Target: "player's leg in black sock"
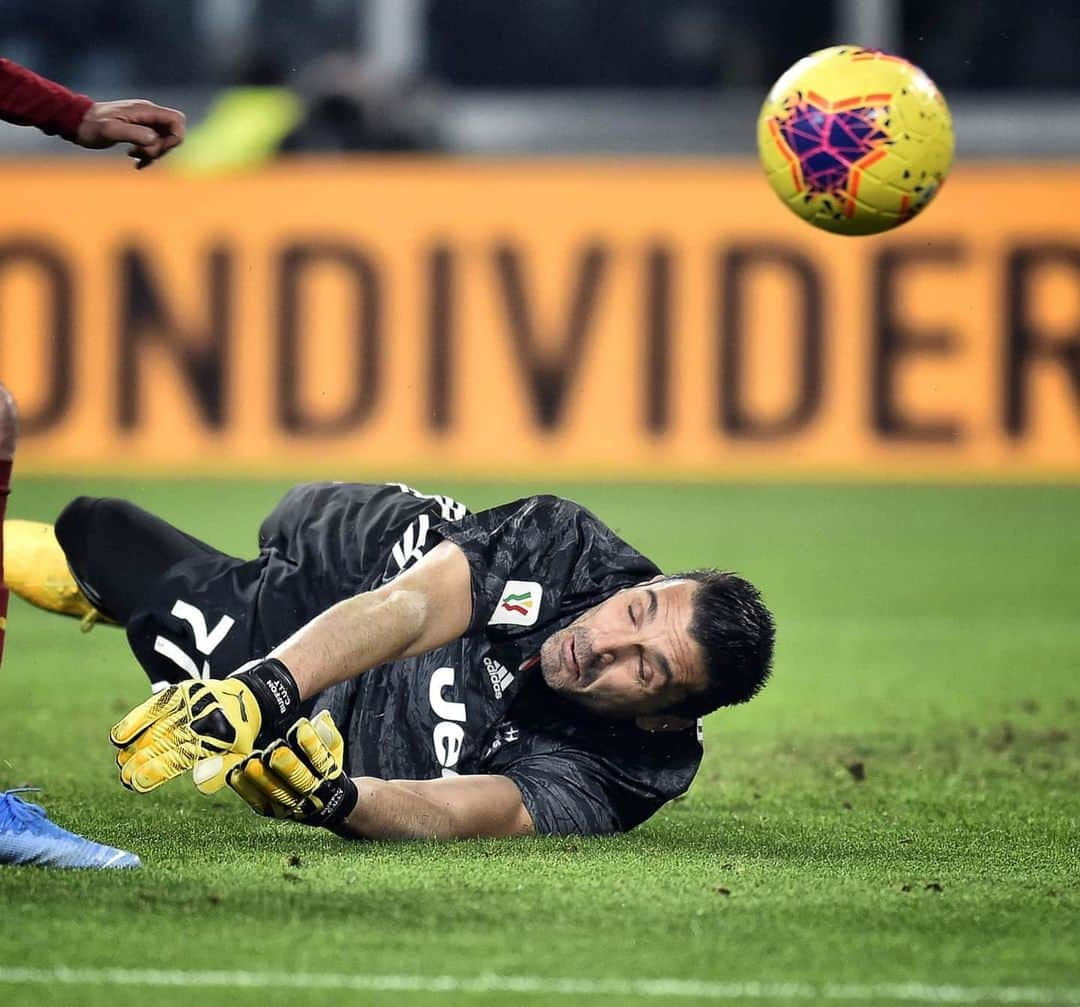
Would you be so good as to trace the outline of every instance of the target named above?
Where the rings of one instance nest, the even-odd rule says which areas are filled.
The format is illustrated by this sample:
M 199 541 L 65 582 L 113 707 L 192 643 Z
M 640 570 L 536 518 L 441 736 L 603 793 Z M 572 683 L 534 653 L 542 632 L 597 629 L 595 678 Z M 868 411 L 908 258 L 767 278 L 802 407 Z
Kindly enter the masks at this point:
M 72 573 L 88 600 L 106 616 L 123 625 L 165 573 L 178 562 L 200 555 L 219 556 L 219 551 L 128 501 L 109 498 L 78 497 L 66 506 L 56 521 L 55 531 Z

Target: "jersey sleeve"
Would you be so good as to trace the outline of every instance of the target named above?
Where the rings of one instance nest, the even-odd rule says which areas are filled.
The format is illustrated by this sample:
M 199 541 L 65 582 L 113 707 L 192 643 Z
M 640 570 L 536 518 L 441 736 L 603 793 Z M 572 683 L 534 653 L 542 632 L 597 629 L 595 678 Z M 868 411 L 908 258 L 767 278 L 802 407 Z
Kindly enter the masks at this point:
M 503 772 L 518 788 L 538 835 L 601 835 L 628 831 L 651 816 L 668 800 L 685 790 L 693 774 L 687 776 L 685 785 L 677 793 L 665 793 L 622 774 L 606 760 L 590 751 L 564 750 L 527 756 L 506 767 Z
M 654 577 L 660 569 L 622 540 L 585 507 L 556 496 L 533 496 L 466 516 L 456 523 L 445 523 L 438 528 L 438 536 L 459 546 L 470 563 L 473 606 L 469 632 L 487 627 L 508 634 L 569 613 L 583 610 L 625 586 Z M 506 614 L 498 610 L 509 602 Z
M 74 93 L 57 83 L 49 80 L 9 60 L 0 58 L 0 118 L 19 125 L 35 126 L 49 134 L 58 134 L 69 140 L 74 139 L 80 123 L 93 102 L 88 96 Z

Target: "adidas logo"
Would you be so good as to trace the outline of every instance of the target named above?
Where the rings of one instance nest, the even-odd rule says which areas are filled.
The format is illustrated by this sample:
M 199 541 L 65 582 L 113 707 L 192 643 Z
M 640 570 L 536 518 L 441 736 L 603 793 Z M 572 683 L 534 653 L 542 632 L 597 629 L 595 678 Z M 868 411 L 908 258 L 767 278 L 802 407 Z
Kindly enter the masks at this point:
M 508 689 L 513 682 L 513 675 L 500 663 L 489 657 L 484 657 L 484 665 L 490 679 L 495 698 L 501 699 L 504 691 Z

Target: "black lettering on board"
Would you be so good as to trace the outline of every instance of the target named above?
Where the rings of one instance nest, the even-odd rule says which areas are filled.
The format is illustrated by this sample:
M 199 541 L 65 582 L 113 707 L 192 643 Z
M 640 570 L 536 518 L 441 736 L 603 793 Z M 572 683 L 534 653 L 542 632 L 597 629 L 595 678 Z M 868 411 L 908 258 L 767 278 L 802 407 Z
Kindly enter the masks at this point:
M 457 305 L 455 295 L 455 254 L 448 245 L 437 245 L 430 250 L 427 261 L 428 275 L 428 334 L 430 342 L 428 360 L 428 424 L 434 432 L 445 432 L 452 424 L 453 369 L 454 365 L 453 346 Z
M 904 322 L 900 305 L 905 273 L 911 268 L 937 265 L 954 266 L 962 261 L 962 249 L 956 243 L 936 243 L 923 245 L 890 246 L 882 250 L 873 258 L 872 271 L 871 421 L 875 432 L 890 440 L 928 443 L 948 443 L 958 441 L 962 434 L 961 424 L 953 417 L 918 417 L 905 410 L 899 400 L 898 379 L 903 363 L 915 355 L 948 355 L 957 343 L 948 329 L 916 330 Z
M 19 402 L 19 426 L 22 433 L 30 436 L 47 431 L 62 420 L 72 400 L 74 367 L 74 307 L 75 287 L 70 267 L 59 251 L 35 239 L 17 238 L 0 244 L 0 276 L 9 269 L 29 266 L 40 274 L 47 288 L 46 300 L 50 308 L 47 332 L 40 342 L 43 347 L 48 347 L 49 358 L 40 371 L 48 377 L 45 393 L 40 403 L 31 410 Z M 0 341 L 25 340 L 25 333 L 17 332 L 0 332 Z
M 1040 331 L 1034 318 L 1031 301 L 1033 282 L 1039 271 L 1047 267 L 1068 268 L 1080 285 L 1080 247 L 1063 244 L 1044 244 L 1017 247 L 1010 252 L 1005 263 L 1005 318 L 1003 410 L 1004 429 L 1011 438 L 1020 438 L 1027 432 L 1030 420 L 1030 372 L 1038 362 L 1054 362 L 1063 369 L 1071 384 L 1080 414 L 1080 317 L 1065 338 Z
M 494 251 L 496 279 L 517 361 L 524 376 L 538 426 L 545 431 L 554 431 L 561 422 L 569 390 L 579 370 L 609 257 L 608 249 L 598 244 L 590 244 L 582 250 L 560 339 L 543 339 L 538 334 L 538 326 L 526 287 L 521 251 L 510 245 L 501 243 Z M 541 349 L 546 345 L 559 347 L 554 351 Z
M 232 254 L 225 246 L 216 246 L 209 249 L 204 262 L 206 301 L 205 319 L 200 323 L 183 325 L 170 308 L 165 294 L 155 277 L 150 254 L 135 246 L 125 246 L 119 252 L 119 303 L 118 308 L 119 350 L 117 360 L 118 422 L 121 429 L 132 430 L 139 423 L 140 403 L 141 360 L 153 348 L 163 352 L 171 359 L 191 396 L 204 423 L 211 429 L 222 429 L 227 419 L 226 387 L 230 334 Z
M 278 263 L 279 310 L 277 336 L 277 408 L 280 425 L 289 433 L 299 435 L 343 433 L 359 427 L 372 415 L 380 394 L 380 338 L 382 307 L 381 285 L 378 269 L 370 257 L 354 247 L 332 242 L 293 243 L 282 250 Z M 351 396 L 334 415 L 315 415 L 301 399 L 302 369 L 306 341 L 318 339 L 318 331 L 305 324 L 302 290 L 305 275 L 329 265 L 343 271 L 353 288 L 353 311 L 350 328 L 356 347 Z
M 645 428 L 651 435 L 661 435 L 668 429 L 670 414 L 670 360 L 672 345 L 672 287 L 673 257 L 670 248 L 655 244 L 647 250 L 645 260 L 645 300 L 643 320 L 645 356 L 643 369 L 645 414 Z
M 720 258 L 720 279 L 723 306 L 719 318 L 720 329 L 719 378 L 719 421 L 722 429 L 734 437 L 761 440 L 789 437 L 804 429 L 812 420 L 821 405 L 824 389 L 824 368 L 823 291 L 821 279 L 811 261 L 799 251 L 788 247 L 771 245 L 743 245 L 732 247 Z M 791 316 L 796 335 L 796 388 L 790 404 L 778 414 L 766 417 L 754 412 L 746 400 L 751 383 L 745 362 L 745 344 L 756 335 L 747 330 L 745 304 L 748 282 L 755 270 L 763 267 L 784 269 L 794 281 L 797 307 Z

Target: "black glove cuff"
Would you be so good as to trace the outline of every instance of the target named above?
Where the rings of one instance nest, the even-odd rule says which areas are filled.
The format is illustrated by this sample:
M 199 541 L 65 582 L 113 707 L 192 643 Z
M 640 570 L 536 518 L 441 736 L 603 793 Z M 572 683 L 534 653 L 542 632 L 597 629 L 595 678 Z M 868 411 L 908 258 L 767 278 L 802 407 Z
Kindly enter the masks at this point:
M 343 774 L 332 782 L 332 790 L 321 797 L 326 803 L 318 812 L 305 819 L 306 823 L 328 829 L 343 838 L 357 838 L 354 833 L 345 826 L 345 821 L 355 808 L 359 798 L 358 789 L 352 779 Z
M 261 715 L 261 726 L 255 741 L 255 748 L 261 748 L 273 741 L 283 737 L 290 726 L 301 714 L 301 700 L 297 683 L 285 665 L 277 658 L 267 658 L 255 666 L 235 676 L 250 688 L 256 699 Z

